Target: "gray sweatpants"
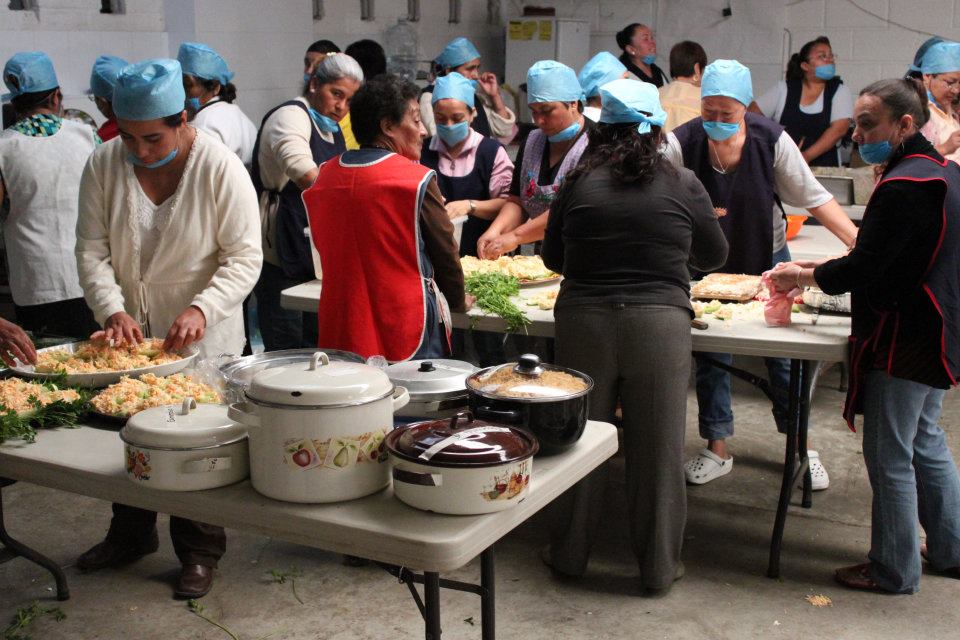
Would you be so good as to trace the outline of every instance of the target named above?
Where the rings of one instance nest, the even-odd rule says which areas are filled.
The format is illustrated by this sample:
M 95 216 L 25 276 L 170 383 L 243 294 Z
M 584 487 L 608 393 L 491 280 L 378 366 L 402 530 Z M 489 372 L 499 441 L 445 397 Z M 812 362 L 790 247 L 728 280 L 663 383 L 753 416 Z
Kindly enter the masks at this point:
M 555 312 L 557 363 L 589 374 L 597 383 L 590 397 L 590 419 L 611 422 L 619 400 L 622 407 L 628 514 L 633 550 L 639 564 L 642 587 L 657 589 L 671 586 L 679 564 L 686 516 L 686 502 L 683 457 L 687 393 L 691 359 L 690 313 L 676 306 L 611 304 L 574 306 L 559 309 Z M 556 569 L 569 575 L 581 575 L 586 570 L 590 549 L 602 521 L 604 497 L 609 472 L 607 463 L 559 497 L 550 507 L 554 525 L 551 542 L 551 561 Z

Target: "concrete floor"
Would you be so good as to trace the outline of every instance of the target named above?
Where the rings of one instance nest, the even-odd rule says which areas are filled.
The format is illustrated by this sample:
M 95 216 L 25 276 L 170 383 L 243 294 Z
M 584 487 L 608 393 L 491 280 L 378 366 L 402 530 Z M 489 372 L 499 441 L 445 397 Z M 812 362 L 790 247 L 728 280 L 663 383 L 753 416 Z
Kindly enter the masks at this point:
M 870 492 L 857 435 L 849 432 L 838 415 L 842 398 L 835 369 L 825 376 L 815 398 L 812 421 L 815 443 L 831 475 L 831 489 L 815 495 L 813 510 L 792 507 L 787 523 L 781 580 L 765 578 L 768 544 L 778 490 L 784 440 L 775 433 L 765 400 L 745 385 L 736 384 L 737 436 L 729 442 L 737 464 L 730 475 L 711 484 L 689 489 L 689 516 L 684 553 L 686 575 L 665 598 L 639 598 L 623 515 L 622 479 L 610 484 L 608 518 L 585 579 L 565 583 L 553 578 L 538 556 L 547 535 L 542 519 L 534 518 L 498 544 L 498 637 L 502 639 L 633 638 L 703 639 L 898 639 L 960 637 L 959 581 L 926 573 L 917 596 L 893 596 L 849 591 L 832 582 L 833 568 L 862 561 L 868 549 Z M 109 520 L 108 503 L 20 483 L 4 491 L 8 530 L 66 566 L 73 598 L 57 604 L 49 575 L 19 558 L 0 567 L 0 622 L 33 601 L 60 606 L 68 616 L 60 623 L 44 618 L 27 630 L 36 639 L 218 639 L 230 636 L 192 614 L 184 603 L 170 598 L 177 565 L 161 516 L 161 551 L 121 570 L 82 576 L 72 565 L 78 554 L 101 539 Z M 405 588 L 377 567 L 346 568 L 338 555 L 229 530 L 229 546 L 212 592 L 202 600 L 206 613 L 245 640 L 394 639 L 423 637 L 421 620 Z M 480 638 L 478 597 L 444 592 L 442 615 L 445 639 Z M 948 394 L 943 418 L 955 453 L 960 453 L 960 394 Z M 696 401 L 690 394 L 687 437 L 690 456 L 702 445 L 696 433 Z M 297 601 L 289 584 L 274 584 L 268 574 L 271 569 L 300 571 L 295 588 L 304 605 Z M 480 570 L 475 562 L 448 577 L 477 581 Z M 817 609 L 804 599 L 813 593 L 829 596 L 834 605 Z

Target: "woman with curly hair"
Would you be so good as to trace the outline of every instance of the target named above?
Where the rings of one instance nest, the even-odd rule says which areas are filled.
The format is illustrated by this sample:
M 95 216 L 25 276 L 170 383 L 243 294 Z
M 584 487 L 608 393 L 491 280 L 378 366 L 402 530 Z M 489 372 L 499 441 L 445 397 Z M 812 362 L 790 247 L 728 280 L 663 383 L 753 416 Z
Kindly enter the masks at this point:
M 612 422 L 618 400 L 622 405 L 629 516 L 633 549 L 640 566 L 642 588 L 654 591 L 667 590 L 681 573 L 680 555 L 686 511 L 683 451 L 691 345 L 688 264 L 708 272 L 726 261 L 727 245 L 706 190 L 691 170 L 673 167 L 659 152 L 665 118 L 656 86 L 620 78 L 601 87 L 602 108 L 600 121 L 576 170 L 570 173 L 552 207 L 543 247 L 543 258 L 548 267 L 565 275 L 555 309 L 557 362 L 588 374 L 597 383 L 590 397 L 590 419 Z M 559 574 L 580 575 L 585 571 L 591 543 L 599 525 L 607 469 L 603 466 L 562 496 L 553 508 L 557 521 L 547 561 Z

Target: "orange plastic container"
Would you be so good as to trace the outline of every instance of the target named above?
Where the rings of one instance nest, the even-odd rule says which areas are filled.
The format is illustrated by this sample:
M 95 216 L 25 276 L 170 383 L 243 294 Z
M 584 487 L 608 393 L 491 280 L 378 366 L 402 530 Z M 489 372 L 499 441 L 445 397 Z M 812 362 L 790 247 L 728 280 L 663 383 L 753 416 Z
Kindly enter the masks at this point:
M 786 239 L 790 240 L 796 237 L 799 233 L 807 217 L 802 215 L 787 215 Z

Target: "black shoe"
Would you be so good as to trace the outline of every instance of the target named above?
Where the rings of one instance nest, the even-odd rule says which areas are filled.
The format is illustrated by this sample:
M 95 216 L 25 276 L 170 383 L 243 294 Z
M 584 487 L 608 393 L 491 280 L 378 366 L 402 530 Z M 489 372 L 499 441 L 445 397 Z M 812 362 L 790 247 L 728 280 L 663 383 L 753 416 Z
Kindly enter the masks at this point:
M 214 568 L 205 566 L 193 564 L 183 564 L 174 595 L 179 599 L 190 599 L 201 598 L 209 592 L 212 586 L 213 580 Z
M 156 552 L 159 545 L 157 533 L 155 529 L 145 542 L 136 545 L 132 545 L 107 539 L 88 550 L 77 559 L 76 565 L 79 570 L 84 573 L 96 571 L 101 569 L 121 566 L 137 560 L 146 555 Z

